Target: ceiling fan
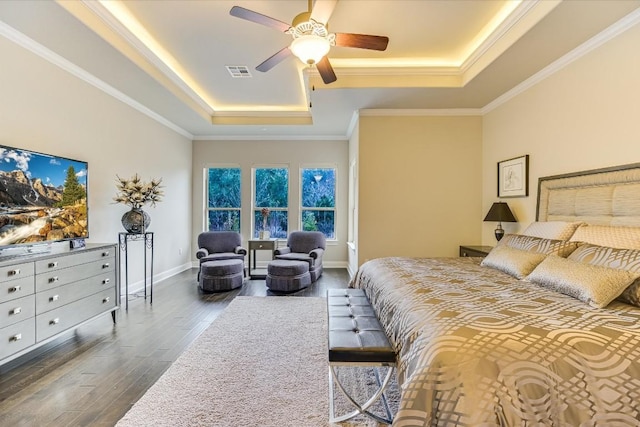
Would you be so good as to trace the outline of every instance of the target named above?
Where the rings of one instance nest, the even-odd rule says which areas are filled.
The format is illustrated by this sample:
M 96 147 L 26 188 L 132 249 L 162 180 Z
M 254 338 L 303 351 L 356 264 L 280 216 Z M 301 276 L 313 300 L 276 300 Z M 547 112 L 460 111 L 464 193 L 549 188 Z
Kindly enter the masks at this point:
M 387 36 L 381 36 L 346 33 L 329 33 L 327 24 L 338 0 L 316 0 L 312 8 L 312 0 L 308 0 L 308 11 L 298 14 L 293 20 L 291 25 L 284 22 L 239 6 L 232 7 L 230 15 L 266 26 L 291 35 L 293 39 L 292 43 L 276 53 L 257 66 L 256 70 L 266 72 L 291 55 L 295 55 L 305 63 L 311 65 L 315 65 L 324 83 L 329 84 L 338 80 L 327 56 L 331 46 L 359 48 L 382 51 L 386 50 L 389 40 Z

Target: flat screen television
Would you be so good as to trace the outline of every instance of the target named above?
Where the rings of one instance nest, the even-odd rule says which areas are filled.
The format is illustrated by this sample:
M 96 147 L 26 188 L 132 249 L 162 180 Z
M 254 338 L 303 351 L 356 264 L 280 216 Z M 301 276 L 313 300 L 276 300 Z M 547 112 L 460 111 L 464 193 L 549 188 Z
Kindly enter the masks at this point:
M 36 245 L 88 237 L 88 205 L 87 201 L 88 179 L 88 163 L 63 157 L 0 145 L 0 248 L 5 249 L 10 246 L 19 245 Z

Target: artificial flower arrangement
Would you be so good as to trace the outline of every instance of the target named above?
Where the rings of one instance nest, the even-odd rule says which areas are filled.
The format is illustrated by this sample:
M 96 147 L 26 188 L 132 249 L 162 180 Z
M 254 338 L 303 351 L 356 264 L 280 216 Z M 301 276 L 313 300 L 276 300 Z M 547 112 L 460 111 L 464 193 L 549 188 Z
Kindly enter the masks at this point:
M 132 178 L 126 179 L 117 176 L 116 187 L 118 192 L 113 199 L 116 203 L 121 203 L 129 206 L 134 209 L 138 209 L 147 204 L 154 206 L 161 201 L 164 195 L 161 184 L 162 179 L 153 179 L 149 182 L 143 182 L 137 172 Z

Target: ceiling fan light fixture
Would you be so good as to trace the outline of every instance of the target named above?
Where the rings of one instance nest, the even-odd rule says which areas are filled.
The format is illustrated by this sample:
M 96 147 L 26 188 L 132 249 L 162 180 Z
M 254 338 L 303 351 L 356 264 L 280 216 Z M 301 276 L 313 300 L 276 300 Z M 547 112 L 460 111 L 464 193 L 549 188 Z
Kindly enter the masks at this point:
M 332 43 L 326 37 L 322 37 L 312 34 L 308 34 L 306 35 L 302 35 L 294 39 L 290 46 L 291 52 L 303 62 L 303 63 L 311 65 L 318 63 L 329 51 Z

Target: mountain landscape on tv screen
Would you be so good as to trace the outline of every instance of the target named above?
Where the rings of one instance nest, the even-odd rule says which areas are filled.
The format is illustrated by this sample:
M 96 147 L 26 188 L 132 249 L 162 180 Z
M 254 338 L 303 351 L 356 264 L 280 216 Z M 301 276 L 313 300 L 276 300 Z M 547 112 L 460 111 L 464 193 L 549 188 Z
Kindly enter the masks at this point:
M 86 184 L 86 164 L 39 154 L 12 149 L 0 148 L 0 246 L 15 244 L 33 244 L 88 236 Z M 73 165 L 80 166 L 81 171 L 76 171 Z M 57 186 L 55 180 L 60 181 Z

